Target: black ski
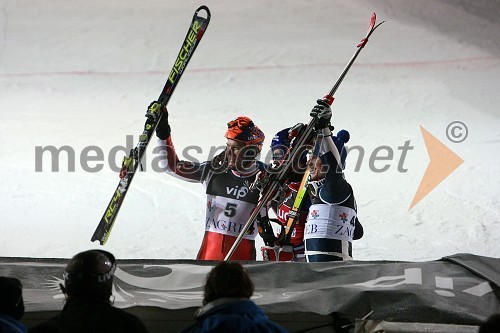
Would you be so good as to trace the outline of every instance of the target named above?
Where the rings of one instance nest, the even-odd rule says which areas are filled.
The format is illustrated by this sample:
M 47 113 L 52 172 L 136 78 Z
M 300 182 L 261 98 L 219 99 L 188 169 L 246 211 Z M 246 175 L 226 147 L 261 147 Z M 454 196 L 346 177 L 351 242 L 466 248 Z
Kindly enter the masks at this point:
M 148 145 L 163 114 L 162 110 L 167 104 L 195 50 L 198 44 L 202 38 L 209 23 L 211 15 L 207 6 L 200 6 L 195 12 L 190 26 L 181 48 L 158 100 L 149 105 L 146 115 L 147 119 L 142 133 L 139 138 L 139 142 L 135 148 L 131 150 L 129 156 L 124 157 L 120 174 L 120 181 L 90 241 L 99 241 L 101 245 L 104 245 L 108 238 L 115 221 L 120 208 L 126 195 L 135 174 Z M 205 12 L 206 17 L 199 16 L 199 12 Z
M 305 146 L 310 140 L 314 133 L 314 126 L 317 122 L 317 118 L 311 118 L 304 131 L 297 137 L 293 141 L 283 163 L 275 170 L 270 170 L 270 176 L 266 177 L 265 184 L 260 184 L 261 194 L 259 201 L 238 236 L 235 242 L 227 254 L 224 260 L 229 260 L 242 239 L 258 216 L 263 206 L 267 204 L 281 189 L 286 179 L 286 177 L 296 158 L 299 158 Z M 366 35 L 357 46 L 357 50 L 341 74 L 339 78 L 330 91 L 323 99 L 331 105 L 334 100 L 334 95 L 355 60 L 368 41 L 368 39 L 371 35 L 384 21 L 376 25 L 376 14 L 372 13 L 369 29 Z

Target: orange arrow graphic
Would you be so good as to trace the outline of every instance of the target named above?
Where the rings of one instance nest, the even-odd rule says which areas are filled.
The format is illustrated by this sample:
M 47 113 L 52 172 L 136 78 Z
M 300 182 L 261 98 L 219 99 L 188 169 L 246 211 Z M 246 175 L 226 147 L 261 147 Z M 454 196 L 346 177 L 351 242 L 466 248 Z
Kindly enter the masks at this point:
M 420 127 L 421 131 L 425 142 L 430 161 L 428 166 L 416 192 L 409 209 L 410 210 L 436 187 L 456 169 L 460 165 L 465 161 L 462 159 L 435 137 L 421 126 Z

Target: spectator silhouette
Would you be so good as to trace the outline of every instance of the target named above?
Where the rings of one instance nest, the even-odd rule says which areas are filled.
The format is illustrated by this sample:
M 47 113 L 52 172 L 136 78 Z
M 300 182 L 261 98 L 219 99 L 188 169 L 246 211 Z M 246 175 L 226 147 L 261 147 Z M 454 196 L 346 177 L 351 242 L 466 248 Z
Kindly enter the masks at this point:
M 285 329 L 269 320 L 262 310 L 249 298 L 253 295 L 254 289 L 254 284 L 241 264 L 234 262 L 221 261 L 208 274 L 204 292 L 203 307 L 197 310 L 195 314 L 196 320 L 195 324 L 181 331 L 181 333 L 215 332 L 237 332 L 278 333 L 288 332 Z
M 479 333 L 496 333 L 500 332 L 500 313 L 498 313 L 491 316 L 480 326 Z
M 52 318 L 47 322 L 34 327 L 30 332 L 55 332 L 59 330 L 66 333 L 84 333 L 91 332 L 96 333 L 107 332 L 126 333 L 130 332 L 139 333 L 148 332 L 143 323 L 135 316 L 113 306 L 111 301 L 113 277 L 116 267 L 115 258 L 111 253 L 100 250 L 89 250 L 75 255 L 67 264 L 64 275 L 64 286 L 61 284 L 61 289 L 66 296 L 66 303 L 60 314 Z
M 22 295 L 22 284 L 18 279 L 9 277 L 0 277 L 0 332 L 5 333 L 23 333 L 27 331 L 26 327 L 20 320 L 24 314 L 24 303 Z

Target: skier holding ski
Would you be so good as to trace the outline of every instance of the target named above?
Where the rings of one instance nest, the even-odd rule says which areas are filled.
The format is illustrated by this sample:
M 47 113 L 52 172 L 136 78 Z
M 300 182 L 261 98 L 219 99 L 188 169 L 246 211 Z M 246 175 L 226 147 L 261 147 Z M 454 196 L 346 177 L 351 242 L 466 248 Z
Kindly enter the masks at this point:
M 268 261 L 305 261 L 303 237 L 305 221 L 307 214 L 307 209 L 310 204 L 309 196 L 305 197 L 300 207 L 301 207 L 293 227 L 288 236 L 284 229 L 287 224 L 288 215 L 293 206 L 294 201 L 306 168 L 306 163 L 305 154 L 308 147 L 304 147 L 303 152 L 295 159 L 292 167 L 276 195 L 267 205 L 266 211 L 257 218 L 258 229 L 260 235 L 263 239 L 265 244 L 261 249 L 263 260 Z M 298 134 L 304 129 L 305 125 L 300 123 L 294 126 L 284 129 L 275 134 L 270 145 L 273 161 L 270 167 L 262 173 L 279 168 L 284 161 L 289 151 L 291 143 Z M 281 229 L 277 237 L 270 222 L 276 222 Z M 269 218 L 267 212 L 270 208 L 275 214 L 277 219 Z
M 264 241 L 265 245 L 261 249 L 264 260 L 275 261 L 288 261 L 305 262 L 304 247 L 304 232 L 306 220 L 311 202 L 310 196 L 306 193 L 303 198 L 296 216 L 293 228 L 290 232 L 290 236 L 286 237 L 285 227 L 288 223 L 289 213 L 293 210 L 293 206 L 303 178 L 307 163 L 307 159 L 306 155 L 308 148 L 312 148 L 310 144 L 302 149 L 300 155 L 296 160 L 285 182 L 285 190 L 282 195 L 274 198 L 269 205 L 277 217 L 277 219 L 271 219 L 266 215 L 258 218 L 259 232 Z M 272 152 L 274 165 L 279 165 L 283 160 L 290 148 L 292 140 L 304 129 L 305 125 L 300 123 L 292 127 L 281 130 L 273 137 L 270 147 Z M 345 130 L 341 130 L 333 140 L 341 156 L 342 169 L 345 169 L 345 161 L 347 153 L 344 145 L 350 140 L 349 132 Z M 270 221 L 280 224 L 281 230 L 277 237 L 274 234 Z
M 290 150 L 290 155 L 294 156 L 302 145 L 306 144 L 315 128 L 319 133 L 317 142 L 318 148 L 322 146 L 324 140 L 325 146 L 321 155 L 319 149 L 315 151 L 315 155 L 309 163 L 312 183 L 318 190 L 309 211 L 305 231 L 305 252 L 307 261 L 324 261 L 352 259 L 352 240 L 362 236 L 362 232 L 355 232 L 356 226 L 359 222 L 356 216 L 356 205 L 352 190 L 340 171 L 341 180 L 334 174 L 340 164 L 339 153 L 332 140 L 329 125 L 331 117 L 331 110 L 329 106 L 333 103 L 335 93 L 371 35 L 384 21 L 375 25 L 377 16 L 373 12 L 367 34 L 357 45 L 357 49 L 331 90 L 318 103 L 311 113 L 312 119 L 302 134 L 297 137 L 297 143 Z M 247 231 L 262 214 L 261 210 L 279 193 L 281 184 L 286 180 L 289 170 L 293 163 L 293 159 L 287 158 L 281 168 L 276 169 L 260 187 L 261 196 L 249 218 L 224 260 L 229 260 Z M 335 215 L 338 211 L 342 223 L 349 217 L 351 227 L 340 223 Z M 289 232 L 294 221 L 292 218 L 285 228 Z M 334 170 L 323 170 L 322 166 L 329 166 L 334 165 Z M 321 217 L 316 225 L 315 220 L 318 216 L 319 208 L 321 211 Z M 301 183 L 300 194 L 304 194 L 305 187 Z M 298 212 L 294 201 L 294 214 Z M 331 230 L 336 226 L 341 228 L 337 230 Z M 340 201 L 336 200 L 343 197 Z
M 324 100 L 318 100 L 316 105 L 311 112 L 311 116 L 318 118 L 315 128 L 317 132 L 316 141 L 312 155 L 308 162 L 308 166 L 310 173 L 310 193 L 312 201 L 306 223 L 304 236 L 305 244 L 305 253 L 307 262 L 318 262 L 352 260 L 352 240 L 361 238 L 363 234 L 363 229 L 357 218 L 357 208 L 352 187 L 346 180 L 342 168 L 343 163 L 337 147 L 334 142 L 330 128 L 330 121 L 332 114 L 329 104 Z
M 225 136 L 227 140 L 225 152 L 208 161 L 201 163 L 179 160 L 172 143 L 170 126 L 168 122 L 168 111 L 164 109 L 164 113 L 156 130 L 160 155 L 164 157 L 160 165 L 166 172 L 187 181 L 202 183 L 206 189 L 207 199 L 205 225 L 205 232 L 201 246 L 197 256 L 197 260 L 223 260 L 230 249 L 259 199 L 259 191 L 250 191 L 249 186 L 255 179 L 259 171 L 263 169 L 264 165 L 256 160 L 261 150 L 265 135 L 248 117 L 239 117 L 229 122 Z M 231 259 L 236 260 L 256 260 L 255 244 L 256 231 L 253 227 L 248 230 Z

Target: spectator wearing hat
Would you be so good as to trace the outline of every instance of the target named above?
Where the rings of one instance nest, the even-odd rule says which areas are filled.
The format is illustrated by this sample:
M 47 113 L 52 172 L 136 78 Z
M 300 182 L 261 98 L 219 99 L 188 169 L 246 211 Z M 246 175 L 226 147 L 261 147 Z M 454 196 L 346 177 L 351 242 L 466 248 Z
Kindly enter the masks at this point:
M 27 331 L 26 327 L 20 320 L 24 314 L 24 304 L 22 294 L 22 284 L 18 279 L 10 277 L 0 277 L 0 332 L 5 333 L 23 333 Z
M 169 174 L 186 181 L 203 183 L 207 195 L 204 237 L 197 256 L 197 260 L 223 260 L 228 253 L 251 214 L 259 199 L 259 191 L 250 191 L 249 187 L 254 181 L 259 171 L 264 169 L 264 164 L 256 160 L 260 153 L 265 136 L 250 118 L 242 116 L 228 122 L 225 135 L 226 141 L 226 150 L 214 158 L 202 163 L 180 160 L 176 154 L 171 135 L 171 130 L 168 120 L 168 114 L 166 108 L 156 130 L 161 159 L 160 167 Z M 255 239 L 258 232 L 253 224 L 244 236 L 241 242 L 232 255 L 230 260 L 256 260 Z M 175 223 L 184 223 L 183 220 Z
M 195 313 L 196 323 L 180 332 L 185 333 L 222 332 L 231 332 L 236 333 L 243 332 L 266 333 L 287 333 L 285 329 L 271 321 L 255 303 L 250 299 L 254 291 L 254 285 L 248 274 L 241 264 L 234 262 L 221 261 L 209 273 L 206 280 L 203 303 L 203 307 L 199 308 Z
M 90 250 L 76 254 L 67 264 L 64 274 L 64 284 L 60 287 L 66 298 L 66 302 L 60 314 L 52 318 L 47 322 L 34 327 L 30 332 L 54 332 L 59 331 L 67 333 L 85 333 L 89 332 L 98 333 L 110 332 L 123 333 L 146 333 L 147 330 L 142 322 L 135 316 L 112 306 L 111 300 L 113 279 L 116 266 L 115 258 L 111 253 L 101 250 Z
M 479 333 L 496 333 L 500 332 L 500 313 L 496 313 L 496 314 L 490 316 L 486 321 L 481 324 L 479 329 Z

